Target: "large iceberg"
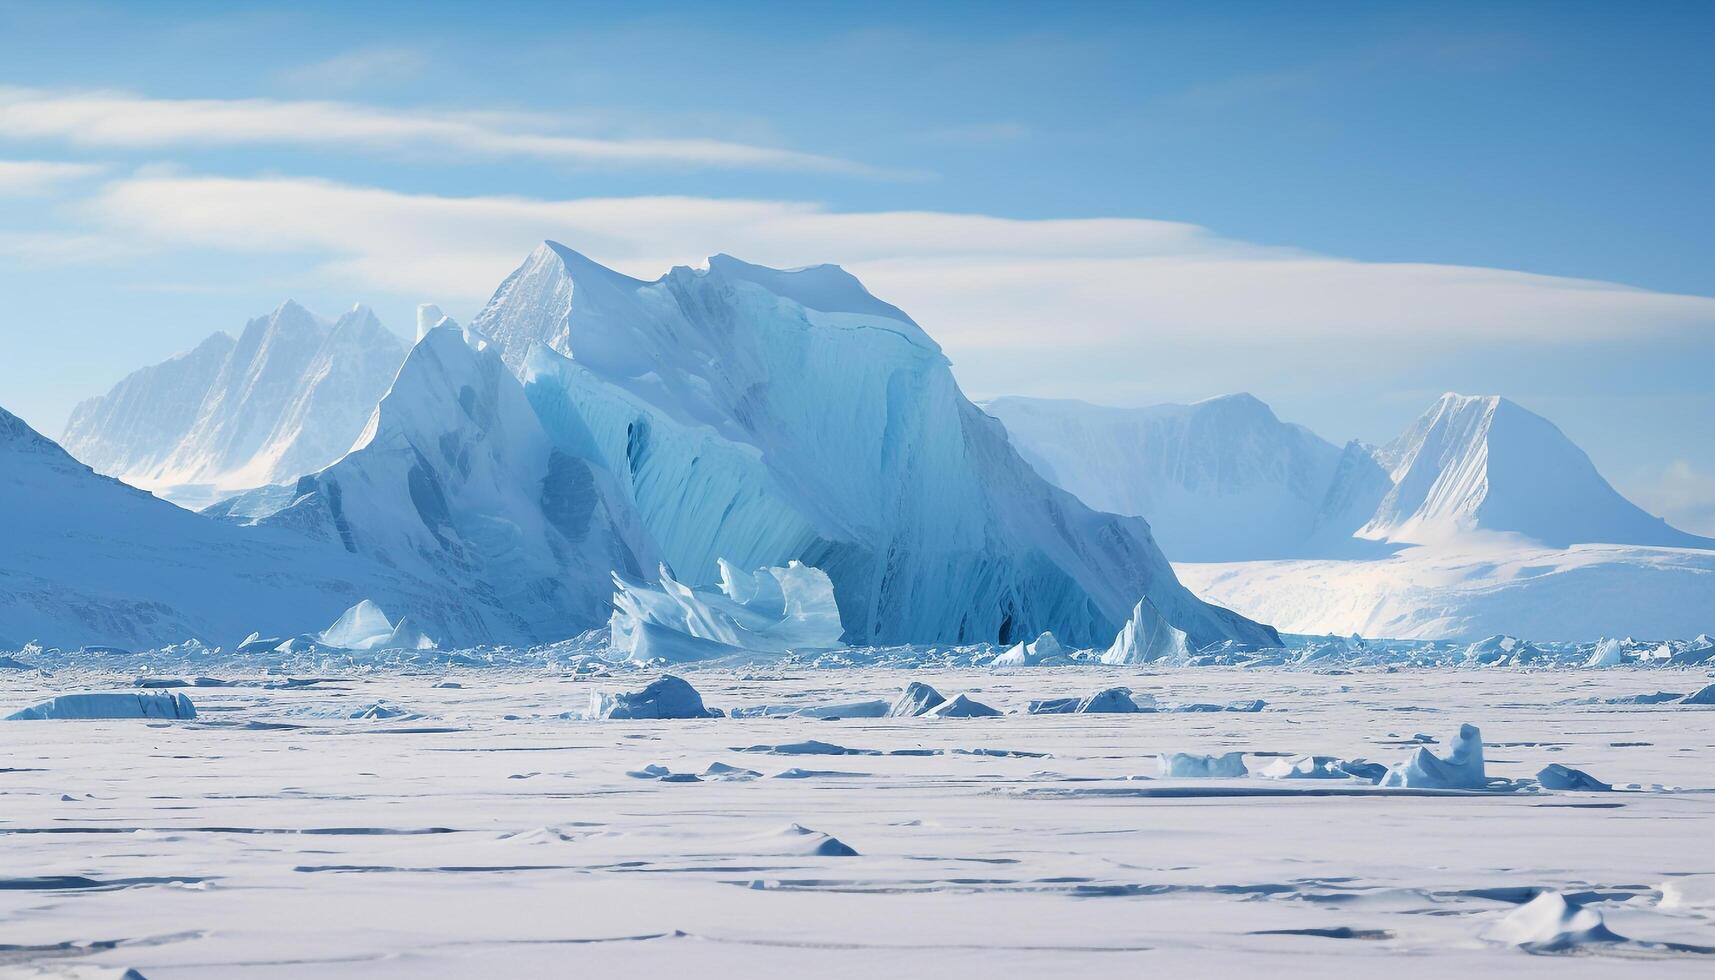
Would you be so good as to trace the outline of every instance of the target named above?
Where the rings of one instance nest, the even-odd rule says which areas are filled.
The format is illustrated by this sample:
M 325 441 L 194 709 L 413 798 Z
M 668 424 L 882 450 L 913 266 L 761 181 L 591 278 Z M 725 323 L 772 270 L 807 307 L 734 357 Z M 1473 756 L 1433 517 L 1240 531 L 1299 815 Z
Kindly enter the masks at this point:
M 623 276 L 555 243 L 544 243 L 501 287 L 473 324 L 524 378 L 528 397 L 560 450 L 611 472 L 678 580 L 693 587 L 717 582 L 721 557 L 748 569 L 800 560 L 828 573 L 850 642 L 1016 642 L 1049 629 L 1070 645 L 1085 645 L 1110 638 L 1141 595 L 1198 645 L 1232 639 L 1276 646 L 1274 631 L 1197 599 L 1178 583 L 1142 520 L 1098 513 L 1042 479 L 1013 449 L 1002 426 L 963 397 L 941 349 L 904 313 L 870 295 L 856 279 L 832 265 L 783 272 L 716 255 L 705 269 L 676 268 L 652 283 Z
M 825 573 L 792 560 L 786 567 L 764 567 L 748 574 L 721 559 L 719 588 L 694 589 L 676 580 L 664 565 L 659 570 L 659 584 L 653 586 L 615 574 L 614 610 L 609 621 L 612 649 L 632 660 L 691 661 L 748 652 L 781 652 L 840 647 L 842 628 L 832 585 Z

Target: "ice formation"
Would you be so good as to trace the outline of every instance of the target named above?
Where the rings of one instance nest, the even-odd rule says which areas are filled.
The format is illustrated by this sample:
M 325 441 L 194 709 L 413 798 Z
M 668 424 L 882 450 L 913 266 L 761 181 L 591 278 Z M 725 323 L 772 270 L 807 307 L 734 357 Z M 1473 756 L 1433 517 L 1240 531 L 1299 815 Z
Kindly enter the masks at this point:
M 1389 769 L 1380 784 L 1386 787 L 1444 789 L 1484 789 L 1488 786 L 1480 730 L 1475 726 L 1467 724 L 1461 726 L 1447 757 L 1438 757 L 1427 747 L 1418 747 L 1410 759 Z
M 721 712 L 706 708 L 699 693 L 688 682 L 674 675 L 663 675 L 639 691 L 608 694 L 593 692 L 587 717 L 594 719 L 625 720 L 656 719 L 693 719 L 719 717 Z
M 998 716 L 1002 714 L 999 710 L 970 698 L 967 694 L 961 693 L 936 705 L 921 714 L 925 717 L 944 718 L 965 718 Z
M 1541 788 L 1560 791 L 1586 791 L 1603 792 L 1612 790 L 1612 786 L 1597 779 L 1586 772 L 1559 764 L 1551 764 L 1538 772 L 1536 778 Z
M 1103 664 L 1120 665 L 1183 661 L 1192 654 L 1187 634 L 1168 623 L 1147 596 L 1137 602 L 1129 619 L 1100 659 Z
M 822 649 L 840 646 L 843 630 L 831 583 L 825 573 L 792 560 L 786 567 L 765 567 L 747 574 L 721 559 L 719 588 L 693 589 L 676 580 L 664 565 L 659 570 L 659 585 L 652 586 L 616 575 L 609 626 L 613 650 L 631 660 L 681 662 L 743 653 Z
M 1136 713 L 1142 710 L 1127 687 L 1114 687 L 1080 698 L 1058 698 L 1030 701 L 1027 707 L 1027 714 L 1095 714 Z
M 832 265 L 783 272 L 716 255 L 704 271 L 678 267 L 652 283 L 621 276 L 558 244 L 545 243 L 504 283 L 474 323 L 523 376 L 531 403 L 562 451 L 609 471 L 679 580 L 694 587 L 716 582 L 720 557 L 744 568 L 782 565 L 792 558 L 823 570 L 832 582 L 849 642 L 1014 642 L 1050 629 L 1065 643 L 1088 644 L 1109 638 L 1141 595 L 1148 595 L 1164 617 L 1200 645 L 1233 638 L 1261 647 L 1278 643 L 1273 631 L 1200 601 L 1178 584 L 1142 521 L 1098 513 L 1040 478 L 1013 450 L 1001 425 L 963 398 L 941 349 L 904 313 L 870 295 L 856 279 Z
M 1623 942 L 1623 938 L 1607 928 L 1600 913 L 1592 909 L 1574 904 L 1559 892 L 1545 891 L 1511 912 L 1483 933 L 1484 939 L 1541 952 L 1554 952 L 1570 950 L 1584 945 Z
M 917 717 L 923 715 L 945 702 L 945 698 L 929 685 L 916 681 L 908 683 L 888 711 L 888 717 Z
M 1021 642 L 1014 645 L 996 657 L 991 665 L 998 668 L 1011 667 L 1039 666 L 1050 663 L 1066 663 L 1066 652 L 1051 632 L 1044 632 L 1033 641 L 1027 643 Z
M 360 651 L 405 650 L 426 650 L 435 648 L 435 643 L 407 618 L 403 618 L 395 625 L 378 606 L 366 598 L 345 611 L 335 623 L 316 637 L 322 645 L 340 649 Z
M 1715 705 L 1715 682 L 1701 688 L 1695 692 L 1685 697 L 1680 703 L 1686 705 Z
M 1387 767 L 1378 763 L 1371 763 L 1361 759 L 1351 760 L 1327 756 L 1302 755 L 1275 759 L 1259 770 L 1258 775 L 1268 778 L 1281 779 L 1353 779 L 1376 783 L 1386 775 Z
M 1246 776 L 1248 771 L 1245 763 L 1243 752 L 1234 751 L 1218 755 L 1212 755 L 1178 752 L 1163 753 L 1157 758 L 1161 776 L 1173 778 L 1233 778 Z
M 89 693 L 60 695 L 34 706 L 17 711 L 6 717 L 10 721 L 40 720 L 155 719 L 193 720 L 198 715 L 193 704 L 183 693 L 123 692 L 119 693 Z

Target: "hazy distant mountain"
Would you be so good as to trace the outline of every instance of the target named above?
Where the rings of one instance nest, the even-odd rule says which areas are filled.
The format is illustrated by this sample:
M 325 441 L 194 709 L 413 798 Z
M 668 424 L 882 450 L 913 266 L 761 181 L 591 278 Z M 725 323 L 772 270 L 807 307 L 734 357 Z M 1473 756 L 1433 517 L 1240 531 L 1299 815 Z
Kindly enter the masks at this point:
M 1169 558 L 1175 561 L 1225 561 L 1350 552 L 1352 532 L 1365 523 L 1390 484 L 1365 447 L 1354 444 L 1342 450 L 1302 426 L 1281 422 L 1265 404 L 1249 394 L 1235 394 L 1186 405 L 1168 404 L 1142 408 L 1112 408 L 1075 401 L 1006 397 L 987 402 L 983 407 L 1002 422 L 1021 454 L 1045 476 L 1099 510 L 1144 517 Z
M 359 306 L 329 324 L 290 300 L 268 316 L 251 320 L 237 340 L 216 333 L 191 352 L 130 374 L 104 396 L 84 401 L 74 409 L 63 438 L 66 449 L 98 471 L 187 504 L 204 503 L 222 493 L 284 481 L 319 469 L 342 456 L 360 432 L 405 355 L 405 344 L 381 325 L 369 309 Z

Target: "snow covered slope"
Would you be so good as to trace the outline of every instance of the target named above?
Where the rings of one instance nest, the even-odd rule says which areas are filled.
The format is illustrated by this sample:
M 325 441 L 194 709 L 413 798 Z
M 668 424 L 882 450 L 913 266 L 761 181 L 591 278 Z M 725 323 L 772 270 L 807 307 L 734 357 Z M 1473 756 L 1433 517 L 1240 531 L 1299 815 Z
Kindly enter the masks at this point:
M 1075 401 L 1006 397 L 985 403 L 984 408 L 1003 423 L 1017 449 L 1042 475 L 1097 509 L 1147 518 L 1167 556 L 1176 561 L 1221 561 L 1302 556 L 1351 549 L 1347 540 L 1389 488 L 1385 475 L 1357 443 L 1343 451 L 1303 427 L 1281 422 L 1263 402 L 1246 393 L 1185 405 L 1171 404 L 1140 408 L 1112 408 Z
M 537 421 L 520 385 L 493 350 L 475 350 L 452 322 L 444 320 L 413 348 L 355 447 L 342 460 L 288 487 L 270 487 L 239 495 L 208 510 L 209 514 L 269 527 L 293 529 L 438 585 L 445 602 L 460 604 L 466 617 L 451 630 L 429 626 L 430 635 L 455 641 L 522 642 L 563 639 L 606 621 L 613 570 L 636 577 L 655 564 L 652 547 L 607 473 L 555 448 Z M 424 620 L 414 607 L 382 603 L 383 608 Z
M 1446 393 L 1403 434 L 1376 454 L 1395 485 L 1359 533 L 1361 537 L 1398 542 L 1430 542 L 1446 540 L 1472 530 L 1516 532 L 1553 548 L 1577 543 L 1604 543 L 1675 547 L 1715 548 L 1715 541 L 1681 532 L 1626 500 L 1604 480 L 1586 455 L 1550 422 L 1504 398 L 1467 396 Z
M 99 471 L 191 506 L 227 492 L 293 479 L 338 459 L 352 444 L 404 357 L 404 344 L 380 324 L 371 311 L 361 305 L 329 324 L 290 300 L 268 316 L 251 320 L 237 340 L 216 333 L 192 352 L 132 373 L 105 396 L 80 403 L 72 414 L 63 439 L 67 450 Z
M 1450 542 L 1406 548 L 1386 560 L 1308 560 L 1176 565 L 1180 577 L 1201 595 L 1276 625 L 1282 632 L 1415 639 L 1475 640 L 1497 633 L 1551 640 L 1588 640 L 1599 636 L 1684 637 L 1715 630 L 1715 551 L 1582 543 L 1563 549 L 1547 548 L 1514 536 L 1477 533 Z
M 621 276 L 556 243 L 545 243 L 505 282 L 472 325 L 524 378 L 529 399 L 561 450 L 610 471 L 677 578 L 691 585 L 714 585 L 720 558 L 746 569 L 800 560 L 831 577 L 849 641 L 1016 640 L 1050 629 L 1070 644 L 1107 644 L 1143 594 L 1197 645 L 1232 638 L 1272 644 L 1272 630 L 1201 602 L 1180 586 L 1142 521 L 1097 513 L 1039 477 L 1012 449 L 1001 426 L 964 398 L 939 347 L 905 314 L 873 297 L 851 276 L 832 265 L 782 272 L 715 255 L 705 271 L 679 267 L 652 283 Z
M 179 508 L 108 477 L 99 476 L 11 414 L 0 409 L 0 541 L 0 648 L 15 648 L 31 640 L 61 646 L 98 645 L 151 648 L 195 638 L 229 646 L 253 630 L 288 635 L 328 621 L 366 595 L 440 625 L 452 618 L 452 612 L 404 575 L 288 532 L 234 527 Z

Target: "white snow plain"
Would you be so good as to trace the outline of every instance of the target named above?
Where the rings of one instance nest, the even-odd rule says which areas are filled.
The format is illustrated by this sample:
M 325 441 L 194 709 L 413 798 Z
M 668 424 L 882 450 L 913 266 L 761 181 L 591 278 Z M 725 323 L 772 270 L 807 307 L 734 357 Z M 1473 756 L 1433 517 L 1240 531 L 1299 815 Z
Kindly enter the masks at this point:
M 181 650 L 148 657 L 22 653 L 0 676 L 0 716 L 66 694 L 182 685 L 196 720 L 0 721 L 1 974 L 146 977 L 767 976 L 1375 975 L 1437 977 L 1472 971 L 1562 977 L 1707 976 L 1715 943 L 1714 772 L 1715 710 L 1647 695 L 1663 685 L 1687 693 L 1708 683 L 1706 670 L 1348 667 L 1327 670 L 1099 667 L 812 670 L 799 663 L 679 671 L 721 717 L 646 721 L 580 720 L 593 695 L 642 690 L 660 674 L 564 653 L 539 666 L 474 668 L 471 653 L 309 677 L 201 663 Z M 1480 728 L 1487 789 L 1388 789 L 1354 777 L 1270 778 L 1309 757 L 1354 767 L 1452 755 L 1462 723 Z M 890 702 L 913 680 L 1008 712 L 995 718 L 746 716 L 748 708 Z M 1029 701 L 1087 697 L 1121 683 L 1139 705 L 1266 701 L 1263 710 L 1029 715 Z M 1250 776 L 1161 777 L 1159 755 L 1242 756 Z M 1533 779 L 1555 763 L 1591 774 L 1613 791 L 1545 791 Z

